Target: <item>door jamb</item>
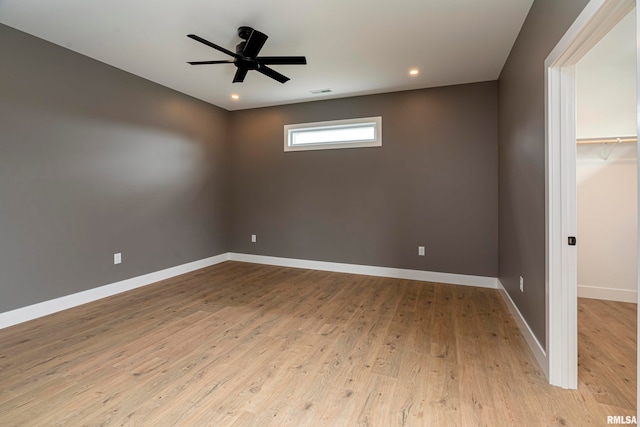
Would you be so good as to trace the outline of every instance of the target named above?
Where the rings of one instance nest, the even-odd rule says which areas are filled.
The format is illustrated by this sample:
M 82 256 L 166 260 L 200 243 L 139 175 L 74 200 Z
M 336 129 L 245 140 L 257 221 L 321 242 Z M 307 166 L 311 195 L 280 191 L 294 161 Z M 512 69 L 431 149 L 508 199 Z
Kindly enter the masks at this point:
M 551 384 L 570 389 L 577 389 L 577 247 L 568 245 L 568 237 L 576 235 L 577 224 L 576 215 L 576 115 L 575 64 L 627 14 L 636 6 L 636 0 L 591 0 L 547 58 L 545 62 L 545 100 L 546 134 L 545 148 L 546 166 L 545 183 L 546 211 L 546 346 L 548 379 Z

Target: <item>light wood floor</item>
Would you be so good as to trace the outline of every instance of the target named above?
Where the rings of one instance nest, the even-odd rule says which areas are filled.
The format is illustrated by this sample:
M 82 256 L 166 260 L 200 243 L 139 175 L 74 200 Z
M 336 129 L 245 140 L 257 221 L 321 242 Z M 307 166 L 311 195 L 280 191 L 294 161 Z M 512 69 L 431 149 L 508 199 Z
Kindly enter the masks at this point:
M 496 290 L 228 262 L 0 331 L 0 426 L 108 425 L 259 426 L 358 426 L 513 426 L 606 425 L 606 415 L 634 415 L 632 401 L 619 396 L 631 389 L 595 393 L 590 385 L 574 392 L 549 386 L 529 352 L 515 324 Z M 592 337 L 593 347 L 607 330 L 603 325 Z M 620 340 L 635 339 L 623 331 Z M 620 371 L 607 363 L 614 377 Z
M 636 372 L 637 304 L 578 298 L 578 366 L 579 388 L 600 403 L 634 410 L 636 404 L 636 396 L 637 376 Z

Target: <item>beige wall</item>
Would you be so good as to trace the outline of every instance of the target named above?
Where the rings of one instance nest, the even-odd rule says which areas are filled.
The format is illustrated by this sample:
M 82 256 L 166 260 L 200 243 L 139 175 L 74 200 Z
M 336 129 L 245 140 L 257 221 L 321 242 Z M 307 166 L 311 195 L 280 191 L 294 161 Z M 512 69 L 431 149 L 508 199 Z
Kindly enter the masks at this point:
M 622 144 L 614 149 L 606 161 L 602 157 L 603 146 L 599 145 L 578 145 L 577 180 L 578 260 L 578 296 L 632 302 L 636 302 L 638 265 L 637 250 L 637 162 L 636 144 Z
M 576 64 L 577 118 L 577 138 L 614 137 L 636 135 L 636 108 L 636 24 L 635 13 L 632 11 L 620 22 Z
M 577 144 L 577 175 L 578 263 L 578 296 L 632 302 L 636 302 L 637 286 L 637 162 L 636 143 L 624 143 L 614 146 L 602 144 Z M 577 118 L 577 138 L 610 138 L 636 135 L 636 14 L 632 11 L 576 64 Z

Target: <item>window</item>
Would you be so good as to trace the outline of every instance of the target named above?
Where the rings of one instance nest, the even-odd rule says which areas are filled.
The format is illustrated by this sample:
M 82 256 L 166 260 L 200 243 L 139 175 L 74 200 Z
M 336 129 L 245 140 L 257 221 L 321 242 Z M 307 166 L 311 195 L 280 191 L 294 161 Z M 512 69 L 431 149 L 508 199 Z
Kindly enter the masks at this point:
M 297 151 L 350 148 L 373 147 L 378 147 L 382 145 L 382 117 L 376 117 L 363 118 L 299 124 L 284 126 L 284 151 Z

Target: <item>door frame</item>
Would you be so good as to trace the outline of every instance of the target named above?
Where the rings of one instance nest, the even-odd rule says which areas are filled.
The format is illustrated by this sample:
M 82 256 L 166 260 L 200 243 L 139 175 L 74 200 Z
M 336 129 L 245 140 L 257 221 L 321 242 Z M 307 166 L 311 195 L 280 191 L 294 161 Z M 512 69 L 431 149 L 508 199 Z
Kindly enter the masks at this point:
M 576 97 L 575 64 L 611 30 L 640 0 L 591 0 L 547 58 L 545 62 L 545 96 L 546 136 L 545 146 L 546 168 L 545 180 L 546 212 L 546 345 L 548 379 L 550 383 L 564 388 L 575 389 L 578 383 L 577 354 L 577 253 L 576 246 L 568 246 L 568 236 L 576 236 L 577 227 L 576 208 Z

